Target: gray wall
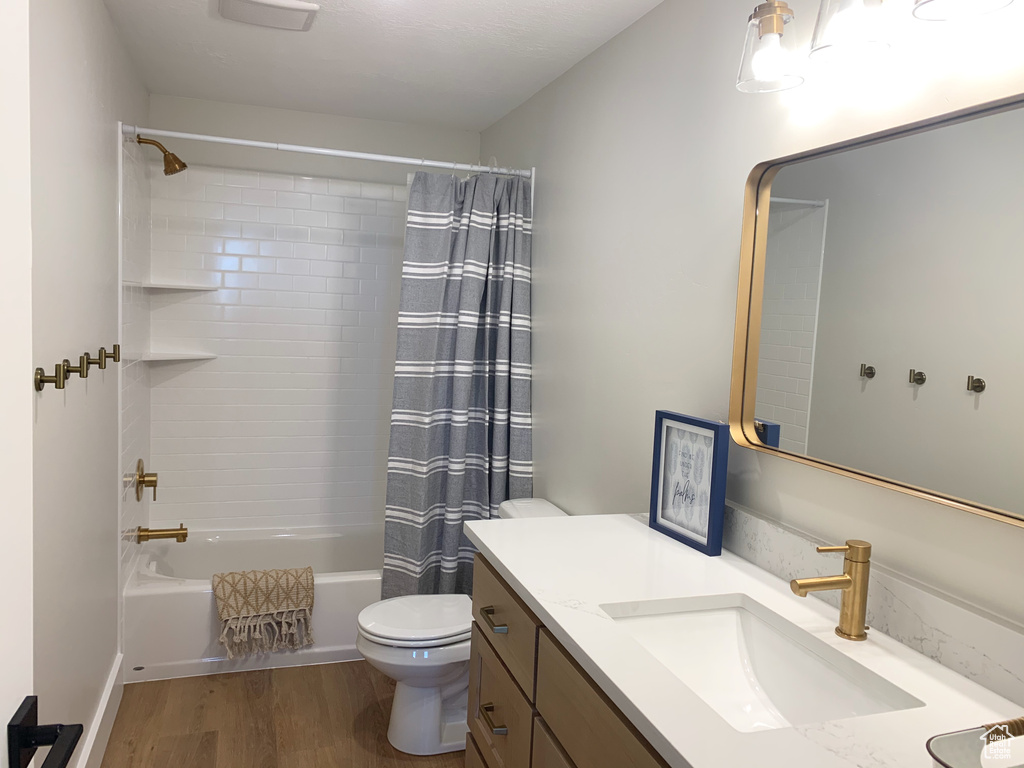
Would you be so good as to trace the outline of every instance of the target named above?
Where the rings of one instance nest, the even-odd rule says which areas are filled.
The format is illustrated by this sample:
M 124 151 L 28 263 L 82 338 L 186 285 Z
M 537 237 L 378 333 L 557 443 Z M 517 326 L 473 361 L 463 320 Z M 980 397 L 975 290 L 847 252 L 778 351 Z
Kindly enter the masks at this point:
M 32 213 L 33 236 L 32 323 L 34 360 L 52 372 L 53 363 L 104 346 L 109 350 L 118 338 L 118 270 L 117 205 L 119 140 L 116 121 L 143 119 L 148 107 L 147 95 L 116 36 L 101 0 L 51 0 L 32 3 L 30 21 Z M 110 364 L 104 372 L 94 368 L 87 380 L 71 379 L 63 393 L 48 387 L 34 401 L 34 646 L 35 692 L 39 697 L 42 722 L 90 723 L 118 652 L 117 503 L 120 485 L 117 451 L 118 429 L 118 365 Z
M 1007 75 L 925 82 L 900 106 L 848 107 L 816 115 L 815 93 L 757 96 L 740 94 L 733 88 L 749 5 L 739 0 L 704 4 L 668 0 L 483 134 L 482 155 L 498 154 L 506 162 L 540 169 L 536 198 L 534 324 L 536 493 L 575 513 L 639 513 L 648 509 L 654 411 L 660 407 L 725 421 L 727 415 L 744 181 L 755 163 L 1023 91 L 1024 67 Z M 735 448 L 730 458 L 729 498 L 769 517 L 827 539 L 865 538 L 875 543 L 878 562 L 1017 621 L 1024 621 L 1024 603 L 1001 587 L 1024 578 L 1024 530 L 755 452 Z M 792 3 L 799 23 L 793 34 L 809 35 L 817 3 L 800 0 Z
M 146 127 L 237 138 L 403 156 L 421 159 L 475 163 L 480 162 L 480 133 L 449 128 L 355 118 L 152 94 Z M 407 184 L 407 174 L 415 167 L 374 162 L 342 159 L 172 139 L 164 142 L 188 163 L 220 167 L 248 169 L 392 184 Z

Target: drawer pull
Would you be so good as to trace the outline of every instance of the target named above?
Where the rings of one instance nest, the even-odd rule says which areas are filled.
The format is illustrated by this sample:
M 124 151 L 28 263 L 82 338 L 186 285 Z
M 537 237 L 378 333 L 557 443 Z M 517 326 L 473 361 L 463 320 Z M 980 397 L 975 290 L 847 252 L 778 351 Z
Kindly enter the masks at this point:
M 486 623 L 493 633 L 498 634 L 508 634 L 509 629 L 507 624 L 501 624 L 499 625 L 494 623 L 493 616 L 495 609 L 493 606 L 487 606 L 480 609 Z
M 501 735 L 503 736 L 508 734 L 508 728 L 504 725 L 495 725 L 492 720 L 490 714 L 494 709 L 494 705 L 490 703 L 480 705 L 480 713 L 486 727 L 493 735 Z

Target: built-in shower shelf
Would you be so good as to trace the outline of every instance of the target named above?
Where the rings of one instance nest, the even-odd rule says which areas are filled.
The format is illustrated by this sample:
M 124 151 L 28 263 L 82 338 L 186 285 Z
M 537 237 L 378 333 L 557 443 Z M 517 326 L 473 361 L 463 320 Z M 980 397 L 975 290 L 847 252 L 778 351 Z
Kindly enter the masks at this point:
M 217 355 L 209 353 L 199 352 L 177 351 L 163 351 L 161 352 L 151 351 L 143 354 L 141 360 L 147 362 L 165 362 L 188 361 L 196 361 L 216 359 Z
M 139 283 L 131 282 L 125 284 L 137 285 L 145 289 L 164 290 L 193 291 L 216 291 L 220 289 L 215 286 L 207 286 L 171 281 L 146 281 Z

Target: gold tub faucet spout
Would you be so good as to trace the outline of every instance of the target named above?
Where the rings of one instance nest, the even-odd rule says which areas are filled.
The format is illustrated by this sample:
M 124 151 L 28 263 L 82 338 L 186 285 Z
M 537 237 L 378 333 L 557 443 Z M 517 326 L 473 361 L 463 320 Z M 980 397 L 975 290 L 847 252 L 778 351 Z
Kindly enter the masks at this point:
M 137 532 L 136 539 L 138 543 L 143 543 L 151 540 L 164 539 L 174 539 L 179 543 L 183 543 L 187 540 L 188 534 L 188 529 L 181 523 L 178 529 L 171 528 L 167 529 L 153 529 L 141 527 L 137 527 Z
M 840 621 L 835 630 L 837 635 L 849 640 L 861 641 L 867 638 L 865 623 L 871 550 L 871 544 L 862 540 L 848 540 L 844 546 L 820 546 L 815 549 L 820 553 L 831 552 L 845 552 L 843 575 L 795 579 L 791 581 L 791 589 L 797 596 L 804 597 L 811 592 L 837 589 L 841 591 Z

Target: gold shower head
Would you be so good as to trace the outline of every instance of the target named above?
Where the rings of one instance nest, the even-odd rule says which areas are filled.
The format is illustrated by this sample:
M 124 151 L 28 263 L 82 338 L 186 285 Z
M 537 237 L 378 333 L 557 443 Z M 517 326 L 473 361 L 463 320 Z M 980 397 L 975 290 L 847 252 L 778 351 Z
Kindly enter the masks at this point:
M 137 144 L 147 144 L 155 146 L 163 153 L 164 165 L 164 175 L 169 176 L 181 172 L 187 168 L 187 164 L 176 155 L 168 151 L 162 144 L 157 141 L 136 136 Z

